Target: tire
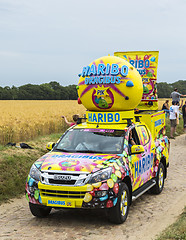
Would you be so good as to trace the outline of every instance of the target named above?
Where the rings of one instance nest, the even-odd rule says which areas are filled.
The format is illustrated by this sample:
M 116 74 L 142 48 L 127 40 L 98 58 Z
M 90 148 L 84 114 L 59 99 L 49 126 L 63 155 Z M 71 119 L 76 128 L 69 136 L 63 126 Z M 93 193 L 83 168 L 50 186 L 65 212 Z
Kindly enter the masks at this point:
M 37 217 L 42 218 L 46 217 L 50 214 L 51 210 L 51 207 L 41 206 L 41 205 L 29 203 L 29 207 L 32 214 Z
M 153 186 L 150 190 L 151 193 L 156 194 L 160 194 L 162 192 L 164 185 L 165 174 L 165 170 L 164 166 L 162 162 L 160 162 L 159 165 L 157 176 L 156 181 L 156 185 Z
M 109 209 L 108 210 L 107 214 L 108 214 L 109 221 L 114 223 L 119 224 L 123 223 L 127 218 L 128 213 L 129 209 L 130 201 L 130 195 L 129 190 L 126 184 L 125 183 L 121 183 L 119 192 L 118 199 L 116 206 L 113 207 Z

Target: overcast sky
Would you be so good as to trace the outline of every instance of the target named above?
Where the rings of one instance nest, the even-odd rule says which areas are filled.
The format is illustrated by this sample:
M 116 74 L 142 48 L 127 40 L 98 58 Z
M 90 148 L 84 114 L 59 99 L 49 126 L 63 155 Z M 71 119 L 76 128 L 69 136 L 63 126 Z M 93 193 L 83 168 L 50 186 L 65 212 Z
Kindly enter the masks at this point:
M 158 76 L 158 82 L 166 82 L 170 83 L 180 80 L 186 80 L 186 0 L 127 0 L 56 0 L 0 0 L 0 86 L 19 86 L 30 83 L 33 84 L 40 84 L 52 81 L 56 81 L 64 86 L 78 83 L 78 75 L 84 66 L 86 66 L 96 59 L 109 54 L 113 55 L 115 51 L 151 51 L 159 51 Z

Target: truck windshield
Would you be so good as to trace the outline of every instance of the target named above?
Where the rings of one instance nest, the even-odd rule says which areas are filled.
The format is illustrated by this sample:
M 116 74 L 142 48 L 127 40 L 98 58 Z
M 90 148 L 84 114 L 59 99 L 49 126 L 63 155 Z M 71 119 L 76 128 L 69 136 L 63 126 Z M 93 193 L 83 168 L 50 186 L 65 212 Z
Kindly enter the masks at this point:
M 121 130 L 107 129 L 71 129 L 63 136 L 54 149 L 55 150 L 69 152 L 76 152 L 97 153 L 115 153 L 113 154 L 121 153 L 123 149 L 123 140 L 124 142 L 125 131 Z

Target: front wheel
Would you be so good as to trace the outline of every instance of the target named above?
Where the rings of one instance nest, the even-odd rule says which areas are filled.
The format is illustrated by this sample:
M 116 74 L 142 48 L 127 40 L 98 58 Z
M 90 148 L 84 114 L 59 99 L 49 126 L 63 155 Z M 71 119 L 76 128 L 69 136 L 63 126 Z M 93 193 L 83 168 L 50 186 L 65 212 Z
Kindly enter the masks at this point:
M 154 187 L 151 188 L 150 192 L 156 194 L 160 194 L 162 192 L 164 185 L 165 174 L 165 170 L 164 166 L 162 162 L 160 162 L 159 165 L 157 176 L 156 181 L 156 185 L 155 183 Z
M 51 210 L 51 207 L 48 207 L 36 204 L 29 203 L 29 207 L 32 214 L 37 217 L 42 218 L 46 217 L 50 214 Z
M 129 209 L 130 195 L 129 190 L 126 184 L 125 183 L 121 183 L 119 192 L 118 199 L 116 206 L 112 207 L 113 208 L 108 209 L 108 213 L 109 221 L 113 222 L 114 223 L 120 224 L 124 222 L 127 218 L 128 213 Z

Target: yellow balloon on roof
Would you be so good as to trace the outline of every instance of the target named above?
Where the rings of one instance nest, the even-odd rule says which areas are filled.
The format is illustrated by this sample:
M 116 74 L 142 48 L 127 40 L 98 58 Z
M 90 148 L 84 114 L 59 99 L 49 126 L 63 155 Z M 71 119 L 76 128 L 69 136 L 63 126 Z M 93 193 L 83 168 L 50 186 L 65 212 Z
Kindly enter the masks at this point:
M 119 57 L 111 56 L 105 56 L 97 59 L 87 66 L 83 67 L 80 79 L 79 78 L 78 88 L 77 86 L 79 99 L 78 102 L 83 104 L 86 109 L 93 111 L 118 111 L 131 110 L 135 108 L 140 103 L 142 96 L 143 92 L 143 88 L 142 79 L 140 75 L 136 69 L 129 63 L 123 59 Z

